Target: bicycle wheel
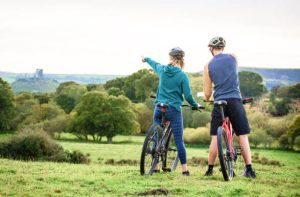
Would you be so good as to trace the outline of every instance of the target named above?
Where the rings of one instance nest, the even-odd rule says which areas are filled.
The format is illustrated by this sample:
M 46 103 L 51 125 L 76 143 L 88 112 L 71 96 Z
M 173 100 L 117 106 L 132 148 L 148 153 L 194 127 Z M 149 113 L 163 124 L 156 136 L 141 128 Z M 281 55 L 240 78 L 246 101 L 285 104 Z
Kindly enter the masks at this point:
M 159 160 L 159 156 L 155 149 L 157 149 L 156 148 L 158 141 L 158 134 L 163 131 L 160 125 L 155 124 L 151 126 L 146 135 L 142 150 L 140 164 L 140 171 L 141 175 L 147 174 L 148 175 L 152 175 L 153 172 Z
M 231 181 L 234 175 L 233 168 L 233 161 L 230 154 L 229 145 L 228 143 L 227 136 L 221 127 L 218 128 L 217 136 L 218 154 L 219 159 L 222 173 L 225 181 Z
M 166 136 L 167 142 L 166 140 L 165 149 L 163 155 L 162 161 L 163 165 L 163 170 L 166 171 L 175 171 L 177 167 L 179 160 L 177 149 L 176 145 L 175 144 L 173 133 L 171 129 L 172 128 L 168 128 L 167 132 L 168 136 Z
M 237 176 L 242 175 L 242 174 L 244 170 L 244 162 L 241 152 L 242 152 L 242 148 L 240 146 L 236 137 L 234 137 L 233 143 L 234 157 L 235 155 L 234 160 L 233 167 L 235 175 L 233 176 Z

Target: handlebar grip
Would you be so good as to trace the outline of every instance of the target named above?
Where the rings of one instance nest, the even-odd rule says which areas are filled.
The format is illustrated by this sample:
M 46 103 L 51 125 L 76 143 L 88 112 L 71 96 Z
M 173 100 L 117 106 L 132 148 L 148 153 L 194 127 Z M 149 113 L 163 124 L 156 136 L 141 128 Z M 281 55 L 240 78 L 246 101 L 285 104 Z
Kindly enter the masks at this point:
M 252 98 L 243 98 L 242 104 L 243 102 L 243 104 L 252 103 L 254 99 Z

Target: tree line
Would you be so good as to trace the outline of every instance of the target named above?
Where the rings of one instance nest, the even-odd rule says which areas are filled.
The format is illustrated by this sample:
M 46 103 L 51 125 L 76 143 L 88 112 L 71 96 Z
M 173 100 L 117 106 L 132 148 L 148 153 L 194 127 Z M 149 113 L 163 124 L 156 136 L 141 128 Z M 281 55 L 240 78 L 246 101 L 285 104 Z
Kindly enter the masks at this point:
M 129 76 L 115 79 L 108 81 L 104 84 L 95 84 L 83 85 L 72 82 L 67 82 L 61 83 L 54 93 L 35 94 L 24 92 L 14 95 L 9 84 L 0 79 L 0 130 L 19 130 L 22 128 L 41 128 L 54 137 L 59 137 L 61 132 L 67 132 L 72 133 L 81 139 L 86 140 L 91 139 L 97 141 L 101 141 L 103 137 L 107 138 L 109 143 L 112 143 L 113 137 L 119 134 L 134 134 L 145 133 L 152 123 L 152 114 L 154 105 L 150 95 L 155 95 L 158 82 L 158 77 L 152 70 L 142 69 Z M 299 112 L 299 84 L 283 87 L 275 87 L 268 93 L 263 83 L 263 79 L 259 74 L 248 71 L 241 71 L 239 74 L 241 92 L 244 97 L 254 97 L 262 103 L 259 107 L 272 116 L 282 116 L 292 112 L 296 114 Z M 210 120 L 210 111 L 212 107 L 208 105 L 206 111 L 198 112 L 183 108 L 184 122 L 184 128 L 203 128 L 199 134 L 208 131 L 208 127 Z M 285 129 L 293 130 L 280 139 L 283 145 L 284 140 L 288 141 L 289 146 L 300 140 L 298 131 L 299 123 L 295 119 L 293 126 Z M 202 90 L 202 77 L 199 73 L 189 74 L 191 87 L 194 94 Z M 267 126 L 257 126 L 257 132 L 253 134 L 252 141 L 262 138 L 267 139 L 271 134 L 266 131 Z M 280 102 L 288 98 L 288 110 L 281 114 Z M 260 135 L 262 127 L 267 136 Z M 262 101 L 265 97 L 269 98 L 266 102 Z M 197 98 L 198 102 L 202 103 L 201 98 Z M 202 136 L 210 137 L 206 133 Z M 255 144 L 260 143 L 256 140 Z

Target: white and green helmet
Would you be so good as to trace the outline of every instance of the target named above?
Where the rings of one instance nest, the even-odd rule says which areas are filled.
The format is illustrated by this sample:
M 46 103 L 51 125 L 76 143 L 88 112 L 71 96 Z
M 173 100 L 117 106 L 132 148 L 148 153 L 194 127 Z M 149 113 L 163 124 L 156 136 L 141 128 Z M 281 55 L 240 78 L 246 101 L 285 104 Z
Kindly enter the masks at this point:
M 211 39 L 208 45 L 208 47 L 218 48 L 220 47 L 224 47 L 226 46 L 226 42 L 223 37 L 215 37 Z

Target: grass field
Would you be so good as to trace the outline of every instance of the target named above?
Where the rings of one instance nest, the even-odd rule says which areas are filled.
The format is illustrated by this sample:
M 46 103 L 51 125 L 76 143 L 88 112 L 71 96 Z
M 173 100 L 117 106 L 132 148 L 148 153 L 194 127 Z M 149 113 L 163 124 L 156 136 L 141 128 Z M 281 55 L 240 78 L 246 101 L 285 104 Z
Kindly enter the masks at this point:
M 135 161 L 139 160 L 143 137 L 120 136 L 115 138 L 115 144 L 103 144 L 79 142 L 71 139 L 58 141 L 65 149 L 74 150 L 80 150 L 85 153 L 89 153 L 92 161 L 90 165 L 46 162 L 32 162 L 16 161 L 5 159 L 0 159 L 0 196 L 83 196 L 135 196 L 140 192 L 161 188 L 169 190 L 169 196 L 300 196 L 300 153 L 272 150 L 253 150 L 253 154 L 258 153 L 260 157 L 265 157 L 271 160 L 278 160 L 282 166 L 254 163 L 254 167 L 257 173 L 258 179 L 252 180 L 237 175 L 232 182 L 224 182 L 220 172 L 216 171 L 214 177 L 203 177 L 206 166 L 190 166 L 191 177 L 183 177 L 179 170 L 175 172 L 164 174 L 156 174 L 152 176 L 140 176 L 138 164 L 132 165 L 117 165 L 105 164 L 106 160 L 113 159 L 116 161 L 123 159 L 129 159 Z M 208 153 L 207 148 L 195 147 L 187 147 L 188 158 L 197 157 L 207 157 Z M 7 138 L 10 136 L 9 135 L 0 135 L 0 138 Z

